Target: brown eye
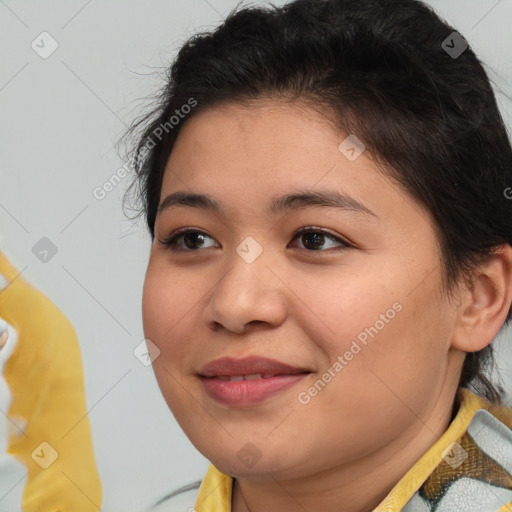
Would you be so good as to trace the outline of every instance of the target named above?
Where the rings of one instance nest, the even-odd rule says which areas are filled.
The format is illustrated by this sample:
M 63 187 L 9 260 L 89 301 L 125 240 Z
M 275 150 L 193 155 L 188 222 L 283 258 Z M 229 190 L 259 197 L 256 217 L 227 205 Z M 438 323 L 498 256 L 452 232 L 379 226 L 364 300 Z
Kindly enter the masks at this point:
M 310 252 L 318 251 L 324 249 L 345 248 L 352 247 L 350 244 L 328 232 L 320 228 L 309 227 L 300 229 L 294 236 L 294 240 L 298 238 L 302 243 L 303 247 L 298 247 L 307 250 Z M 325 244 L 333 243 L 338 245 L 325 248 Z
M 168 246 L 169 250 L 174 251 L 195 251 L 204 247 L 208 248 L 209 247 L 204 245 L 208 238 L 213 239 L 213 238 L 201 231 L 189 229 L 180 229 L 172 234 L 171 236 L 164 240 L 159 240 L 161 244 Z

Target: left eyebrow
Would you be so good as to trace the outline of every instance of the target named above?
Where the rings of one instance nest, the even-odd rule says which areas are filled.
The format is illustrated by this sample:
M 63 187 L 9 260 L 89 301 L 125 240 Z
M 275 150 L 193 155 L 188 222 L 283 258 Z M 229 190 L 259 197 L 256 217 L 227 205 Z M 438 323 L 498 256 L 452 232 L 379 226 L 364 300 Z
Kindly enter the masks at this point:
M 303 208 L 320 207 L 329 207 L 343 210 L 356 212 L 370 218 L 379 219 L 379 217 L 362 203 L 351 196 L 350 195 L 331 190 L 299 190 L 293 193 L 272 198 L 269 205 L 268 210 L 271 214 L 276 215 Z M 210 195 L 178 191 L 166 196 L 158 208 L 158 213 L 175 206 L 182 206 L 209 210 L 222 215 L 224 211 L 221 205 L 215 198 Z
M 309 207 L 328 207 L 357 212 L 369 217 L 379 219 L 379 217 L 362 203 L 351 196 L 350 195 L 331 190 L 318 190 L 314 191 L 310 190 L 300 191 L 275 198 L 271 201 L 269 211 L 276 215 L 283 212 Z

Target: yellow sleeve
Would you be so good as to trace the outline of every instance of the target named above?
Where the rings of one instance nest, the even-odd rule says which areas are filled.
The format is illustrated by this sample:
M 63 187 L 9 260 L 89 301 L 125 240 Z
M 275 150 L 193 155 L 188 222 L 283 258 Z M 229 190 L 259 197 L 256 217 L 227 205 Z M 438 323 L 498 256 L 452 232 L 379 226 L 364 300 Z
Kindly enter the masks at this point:
M 6 363 L 4 377 L 13 396 L 7 416 L 17 424 L 25 424 L 23 429 L 14 429 L 9 435 L 7 451 L 26 467 L 27 475 L 22 501 L 22 512 L 97 512 L 102 506 L 102 487 L 94 456 L 93 446 L 85 399 L 84 380 L 80 350 L 75 330 L 63 313 L 42 293 L 28 283 L 8 260 L 4 253 L 0 253 L 0 273 L 4 278 L 4 288 L 0 292 L 0 315 L 5 321 L 14 326 L 18 334 L 18 341 L 12 354 Z

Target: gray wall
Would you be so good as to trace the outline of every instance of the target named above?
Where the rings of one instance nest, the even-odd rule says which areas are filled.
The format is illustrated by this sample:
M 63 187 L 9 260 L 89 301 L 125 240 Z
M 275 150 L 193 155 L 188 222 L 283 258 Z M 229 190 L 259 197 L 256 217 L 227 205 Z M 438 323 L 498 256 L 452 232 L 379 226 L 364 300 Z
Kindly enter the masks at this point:
M 159 77 L 150 73 L 169 64 L 177 48 L 195 29 L 213 27 L 237 2 L 230 0 L 33 1 L 7 0 L 0 2 L 0 34 L 2 53 L 0 72 L 1 139 L 0 246 L 25 277 L 44 292 L 65 312 L 79 334 L 86 378 L 87 399 L 98 464 L 104 488 L 104 511 L 139 511 L 169 490 L 204 475 L 208 462 L 195 451 L 174 420 L 159 392 L 151 368 L 143 366 L 133 355 L 134 348 L 143 340 L 141 317 L 141 293 L 150 244 L 142 223 L 134 224 L 123 215 L 120 201 L 128 180 L 123 181 L 101 201 L 92 193 L 123 165 L 113 145 L 131 119 L 143 111 L 139 99 L 151 93 Z M 474 50 L 487 65 L 495 84 L 510 96 L 512 92 L 511 0 L 433 0 L 429 2 L 468 39 Z M 48 237 L 59 251 L 46 264 L 38 260 L 31 249 L 42 237 Z M 500 368 L 510 376 L 512 356 L 510 349 L 499 356 Z M 500 94 L 499 99 L 508 123 L 512 127 L 512 104 Z M 37 37 L 46 30 L 59 45 L 55 52 L 48 56 L 54 42 L 47 36 Z M 507 334 L 509 348 L 512 336 Z

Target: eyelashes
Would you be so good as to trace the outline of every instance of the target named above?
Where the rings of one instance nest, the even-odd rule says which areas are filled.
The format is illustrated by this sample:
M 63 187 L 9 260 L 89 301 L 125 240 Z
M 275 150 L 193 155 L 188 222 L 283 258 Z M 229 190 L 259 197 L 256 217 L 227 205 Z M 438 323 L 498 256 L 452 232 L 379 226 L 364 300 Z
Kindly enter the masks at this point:
M 187 228 L 181 228 L 173 232 L 170 236 L 163 240 L 157 239 L 161 244 L 166 246 L 169 251 L 185 253 L 199 252 L 204 246 L 204 241 L 208 239 L 215 240 L 210 235 L 198 229 Z M 330 241 L 340 245 L 336 247 L 328 247 L 329 251 L 352 248 L 352 244 L 322 228 L 314 226 L 309 226 L 298 229 L 294 234 L 292 238 L 292 242 L 301 236 L 303 240 L 307 235 L 306 243 L 302 242 L 303 247 L 298 248 L 310 252 L 326 252 L 326 249 L 312 248 Z M 185 243 L 185 248 L 180 244 L 181 240 Z M 199 243 L 200 247 L 193 246 Z M 206 248 L 213 247 L 208 245 Z

